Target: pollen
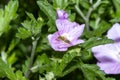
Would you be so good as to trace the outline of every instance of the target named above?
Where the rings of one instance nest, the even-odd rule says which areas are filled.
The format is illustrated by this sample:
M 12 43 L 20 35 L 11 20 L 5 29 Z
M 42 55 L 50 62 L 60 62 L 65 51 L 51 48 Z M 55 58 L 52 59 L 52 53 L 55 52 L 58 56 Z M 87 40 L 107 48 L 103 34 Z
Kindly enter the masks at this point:
M 64 42 L 70 44 L 70 42 L 67 38 L 63 36 L 60 36 L 57 38 Z

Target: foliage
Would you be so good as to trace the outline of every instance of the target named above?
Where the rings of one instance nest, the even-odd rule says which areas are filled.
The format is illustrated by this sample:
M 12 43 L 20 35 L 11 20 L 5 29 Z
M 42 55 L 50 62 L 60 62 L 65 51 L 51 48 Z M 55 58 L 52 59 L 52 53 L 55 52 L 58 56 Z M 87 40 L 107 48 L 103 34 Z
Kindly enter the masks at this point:
M 5 1 L 0 1 L 0 55 L 0 79 L 3 80 L 119 80 L 119 75 L 108 75 L 103 72 L 99 68 L 96 64 L 96 60 L 93 55 L 91 51 L 91 48 L 98 45 L 112 43 L 113 41 L 107 38 L 106 35 L 107 32 L 115 22 L 120 22 L 120 1 L 118 0 L 3 0 Z M 61 9 L 65 10 L 68 14 L 69 20 L 72 21 L 76 22 L 80 24 L 86 24 L 85 29 L 81 37 L 86 42 L 72 47 L 67 51 L 65 52 L 58 52 L 53 50 L 50 45 L 47 39 L 48 34 L 51 34 L 57 31 L 56 28 L 56 11 L 57 9 Z M 34 6 L 32 5 L 30 4 L 34 4 Z

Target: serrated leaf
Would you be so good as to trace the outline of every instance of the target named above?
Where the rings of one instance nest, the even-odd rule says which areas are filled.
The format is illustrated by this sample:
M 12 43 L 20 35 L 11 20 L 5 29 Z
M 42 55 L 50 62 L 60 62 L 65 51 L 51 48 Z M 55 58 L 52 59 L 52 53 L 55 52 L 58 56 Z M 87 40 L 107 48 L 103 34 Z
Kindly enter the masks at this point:
M 80 49 L 78 48 L 70 50 L 69 49 L 68 53 L 65 54 L 61 60 L 62 61 L 58 64 L 57 65 L 59 66 L 56 66 L 56 73 L 54 73 L 58 75 L 56 76 L 63 76 L 62 71 L 63 73 L 63 71 L 66 67 L 73 59 L 74 58 L 78 56 L 80 56 Z M 65 74 L 64 73 L 64 75 L 65 75 Z
M 97 36 L 102 36 L 102 34 L 108 30 L 111 26 L 108 22 L 102 21 L 99 25 L 99 27 L 95 30 L 94 30 L 93 34 Z
M 31 20 L 36 21 L 35 17 L 33 16 L 34 15 L 28 12 L 26 12 L 27 15 Z
M 50 32 L 56 31 L 55 25 L 52 23 L 52 20 L 50 20 L 46 23 L 50 26 L 48 30 Z
M 79 56 L 80 56 L 80 48 L 76 48 L 76 49 L 69 50 L 68 53 L 65 54 L 62 59 L 60 66 L 61 68 L 63 65 L 64 64 L 65 65 L 69 63 L 74 57 Z
M 46 54 L 42 54 L 41 56 L 38 56 L 35 62 L 33 67 L 31 68 L 32 72 L 37 72 L 39 70 L 40 73 L 43 73 L 45 71 L 51 71 L 49 70 L 50 68 L 50 60 L 47 56 Z
M 6 20 L 10 20 L 15 17 L 17 9 L 18 9 L 18 0 L 13 1 L 11 0 L 8 5 L 9 6 L 5 6 L 5 16 Z
M 91 38 L 85 42 L 82 46 L 86 49 L 89 49 L 93 47 L 94 46 L 105 44 L 109 43 L 113 43 L 113 40 L 109 39 L 108 40 L 105 36 L 105 38 L 100 38 L 94 37 L 92 38 Z
M 80 67 L 84 75 L 85 79 L 86 80 L 116 80 L 113 78 L 109 78 L 111 77 L 106 78 L 105 75 L 105 73 L 104 72 L 100 70 L 98 66 L 94 64 L 82 64 Z
M 16 70 L 16 74 L 17 80 L 26 80 L 26 79 L 22 74 L 22 72 L 18 70 L 17 72 Z
M 33 68 L 31 69 L 34 73 L 35 72 L 39 69 L 39 72 L 42 73 L 45 71 L 48 72 L 53 72 L 55 76 L 60 76 L 58 77 L 66 75 L 67 73 L 71 72 L 72 69 L 73 71 L 76 67 L 70 69 L 69 72 L 67 72 L 67 69 L 64 74 L 65 75 L 62 74 L 67 65 L 74 59 L 72 58 L 78 57 L 76 56 L 80 56 L 79 51 L 80 53 L 80 49 L 75 49 L 71 50 L 67 53 L 64 55 L 62 59 L 56 58 L 51 58 L 51 60 L 44 54 L 38 57 Z
M 33 14 L 26 12 L 30 19 L 31 20 L 26 20 L 22 23 L 23 27 L 29 31 L 29 33 L 30 31 L 33 36 L 34 36 L 38 35 L 41 31 L 41 29 L 44 24 L 44 20 L 40 17 L 38 17 L 37 21 L 34 16 L 33 15 Z M 29 37 L 30 37 L 30 36 L 29 35 Z
M 18 7 L 18 0 L 12 1 L 12 0 L 7 4 L 9 5 L 5 6 L 5 10 L 0 9 L 0 35 L 4 34 L 3 33 L 8 31 L 10 27 L 9 23 L 10 23 L 11 20 L 15 18 Z
M 18 34 L 17 32 L 16 37 L 18 37 L 24 39 L 25 39 L 32 36 L 32 33 L 28 30 L 27 30 L 24 28 L 19 28 L 18 30 Z
M 47 16 L 49 20 L 48 19 L 47 25 L 50 26 L 49 31 L 50 32 L 55 31 L 55 23 L 56 15 L 55 17 L 56 13 L 53 8 L 51 4 L 50 4 L 46 1 L 47 2 L 43 1 L 37 1 L 37 3 L 39 7 Z
M 68 3 L 68 0 L 53 0 L 53 6 L 57 9 L 65 9 L 68 5 L 69 1 Z
M 81 69 L 83 73 L 86 80 L 107 80 L 105 78 L 105 74 L 101 71 L 99 69 L 96 65 L 83 64 L 82 66 L 81 64 Z
M 66 68 L 62 73 L 61 77 L 62 77 L 68 74 L 78 68 L 79 68 L 79 65 L 77 64 L 75 64 L 71 66 L 68 68 L 67 66 L 67 70 Z
M 1 57 L 0 59 L 0 70 L 1 68 L 0 73 L 5 74 L 4 76 L 6 76 L 11 80 L 16 80 L 16 77 L 14 73 L 12 68 L 10 67 L 11 66 L 2 61 Z
M 26 20 L 22 23 L 21 23 L 24 28 L 31 31 L 32 30 L 32 26 L 30 25 L 32 25 L 30 21 L 28 20 Z
M 48 18 L 53 20 L 54 22 L 56 18 L 55 14 L 56 15 L 55 11 L 53 9 L 52 5 L 47 2 L 39 1 L 37 1 L 37 3 L 39 7 L 48 17 Z

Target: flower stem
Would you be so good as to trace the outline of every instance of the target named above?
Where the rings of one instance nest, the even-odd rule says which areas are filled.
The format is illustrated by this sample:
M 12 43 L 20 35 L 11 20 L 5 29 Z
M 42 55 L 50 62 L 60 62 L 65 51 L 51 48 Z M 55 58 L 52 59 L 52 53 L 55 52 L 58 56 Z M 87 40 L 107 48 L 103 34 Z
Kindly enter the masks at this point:
M 75 8 L 78 13 L 83 19 L 85 22 L 86 27 L 86 31 L 89 31 L 90 30 L 89 26 L 89 22 L 90 16 L 93 10 L 97 8 L 101 3 L 101 0 L 97 0 L 97 2 L 91 6 L 88 10 L 87 14 L 85 16 L 79 7 L 78 3 L 77 5 L 76 3 Z
M 89 26 L 89 22 L 90 16 L 93 10 L 94 9 L 90 7 L 86 16 L 85 24 L 86 26 L 86 30 L 89 31 L 90 30 Z
M 84 20 L 85 21 L 86 21 L 86 17 L 85 16 L 81 10 L 78 5 L 75 5 L 75 8 L 78 13 Z
M 35 52 L 38 40 L 39 40 L 39 37 L 37 38 L 34 40 L 33 39 L 32 46 L 32 50 L 30 60 L 30 62 L 28 66 L 28 70 L 26 71 L 25 76 L 27 78 L 29 78 L 30 72 L 31 72 L 30 69 L 32 67 L 35 54 Z
M 78 13 L 83 19 L 85 22 L 85 26 L 87 27 L 85 27 L 88 32 L 89 30 L 89 19 L 91 11 L 90 10 L 88 11 L 89 15 L 88 13 L 86 17 L 81 10 L 78 5 L 75 5 L 75 8 Z

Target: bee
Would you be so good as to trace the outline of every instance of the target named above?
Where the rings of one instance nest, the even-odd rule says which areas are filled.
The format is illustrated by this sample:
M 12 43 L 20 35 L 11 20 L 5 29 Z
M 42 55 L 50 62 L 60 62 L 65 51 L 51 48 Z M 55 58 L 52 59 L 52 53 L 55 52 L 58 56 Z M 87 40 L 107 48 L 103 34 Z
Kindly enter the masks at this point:
M 60 36 L 57 38 L 65 42 L 66 43 L 70 44 L 70 41 L 66 38 L 64 36 Z

